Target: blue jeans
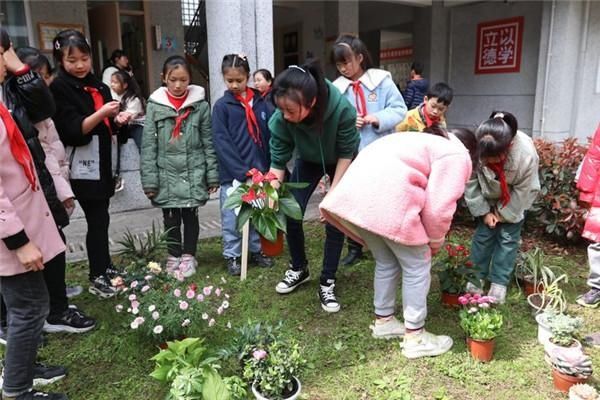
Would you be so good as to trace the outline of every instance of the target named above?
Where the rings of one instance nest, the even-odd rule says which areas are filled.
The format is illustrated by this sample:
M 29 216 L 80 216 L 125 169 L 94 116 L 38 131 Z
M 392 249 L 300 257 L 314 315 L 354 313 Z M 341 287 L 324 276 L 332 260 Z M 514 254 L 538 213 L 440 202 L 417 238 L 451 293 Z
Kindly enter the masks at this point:
M 304 161 L 297 158 L 290 178 L 290 182 L 306 182 L 310 184 L 304 189 L 296 189 L 291 191 L 301 208 L 303 216 L 310 198 L 324 174 L 322 165 Z M 344 234 L 332 225 L 328 223 L 325 224 L 326 236 L 324 246 L 322 271 L 320 280 L 322 284 L 327 284 L 330 279 L 334 280 L 337 270 L 344 242 Z M 291 259 L 292 269 L 299 270 L 306 268 L 308 263 L 307 261 L 305 247 L 305 238 L 303 228 L 303 222 L 287 218 L 287 241 Z M 335 170 L 335 165 L 325 166 L 325 171 L 333 182 Z
M 49 313 L 49 297 L 42 270 L 35 272 L 29 272 L 13 276 L 6 276 L 0 277 L 0 291 L 7 309 L 7 319 L 8 327 L 4 366 L 4 379 L 2 391 L 4 397 L 15 397 L 29 390 L 33 384 L 33 368 L 37 355 L 38 343 L 44 323 Z
M 236 229 L 237 217 L 233 210 L 223 208 L 223 205 L 227 198 L 227 190 L 232 187 L 232 183 L 222 183 L 220 189 L 220 197 L 221 219 L 223 242 L 223 256 L 226 258 L 238 258 L 241 256 L 242 244 L 242 236 L 241 232 Z M 249 249 L 251 253 L 257 253 L 261 251 L 260 238 L 258 234 L 250 224 L 249 239 Z
M 517 255 L 520 243 L 521 229 L 525 220 L 515 223 L 498 223 L 494 229 L 489 228 L 483 221 L 483 218 L 479 218 L 475 232 L 472 241 L 471 259 L 474 264 L 480 279 L 487 279 L 492 283 L 507 286 L 514 268 Z

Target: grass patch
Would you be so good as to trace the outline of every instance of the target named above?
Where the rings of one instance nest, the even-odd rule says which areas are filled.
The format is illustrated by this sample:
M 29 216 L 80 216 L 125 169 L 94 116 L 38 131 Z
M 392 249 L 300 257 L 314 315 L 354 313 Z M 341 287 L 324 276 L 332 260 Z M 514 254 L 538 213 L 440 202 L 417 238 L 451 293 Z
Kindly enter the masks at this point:
M 455 343 L 451 351 L 439 357 L 408 361 L 400 353 L 399 340 L 379 341 L 371 338 L 369 327 L 373 317 L 373 260 L 369 257 L 352 267 L 339 267 L 337 293 L 343 309 L 338 313 L 330 315 L 321 310 L 317 297 L 317 289 L 324 235 L 322 226 L 312 222 L 306 229 L 308 253 L 313 280 L 295 293 L 285 296 L 276 294 L 274 288 L 287 266 L 287 255 L 281 256 L 273 269 L 250 268 L 248 281 L 228 278 L 221 255 L 220 239 L 203 240 L 199 247 L 199 271 L 195 280 L 200 285 L 204 275 L 226 276 L 231 297 L 231 308 L 225 319 L 237 326 L 250 318 L 273 323 L 284 321 L 283 330 L 294 335 L 300 342 L 309 365 L 302 379 L 304 400 L 344 400 L 469 399 L 492 398 L 497 400 L 534 399 L 561 399 L 565 397 L 553 391 L 550 367 L 543 361 L 543 350 L 537 343 L 537 326 L 523 297 L 513 285 L 504 308 L 505 325 L 498 339 L 494 360 L 488 364 L 475 363 L 468 356 L 456 312 L 442 307 L 435 277 L 430 294 L 427 327 L 431 332 L 450 334 Z M 157 352 L 157 346 L 131 332 L 125 315 L 115 313 L 114 308 L 123 298 L 100 301 L 86 292 L 73 302 L 99 321 L 95 331 L 80 335 L 52 335 L 48 346 L 41 351 L 40 356 L 46 362 L 68 366 L 70 373 L 66 379 L 50 388 L 55 391 L 64 391 L 74 400 L 163 399 L 166 391 L 148 375 L 154 367 L 149 358 Z M 600 329 L 600 313 L 573 305 L 576 295 L 586 290 L 587 265 L 584 248 L 568 248 L 568 253 L 552 257 L 552 262 L 561 265 L 571 278 L 567 291 L 570 313 L 583 316 L 586 322 L 583 334 Z M 222 325 L 211 329 L 195 328 L 198 335 L 203 335 L 215 352 L 226 343 L 233 332 Z M 79 264 L 68 268 L 68 281 L 86 285 L 87 266 Z M 600 365 L 600 350 L 588 349 L 596 365 Z M 454 233 L 468 240 L 472 231 L 462 228 Z M 537 241 L 539 245 L 551 247 L 551 243 Z

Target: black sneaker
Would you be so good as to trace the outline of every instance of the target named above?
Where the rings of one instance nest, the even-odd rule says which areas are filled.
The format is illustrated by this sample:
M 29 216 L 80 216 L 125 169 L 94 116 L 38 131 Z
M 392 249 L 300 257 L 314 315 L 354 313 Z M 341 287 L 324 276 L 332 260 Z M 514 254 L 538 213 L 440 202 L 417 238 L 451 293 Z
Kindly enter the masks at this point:
M 345 266 L 349 266 L 354 264 L 361 260 L 363 257 L 363 253 L 361 248 L 349 247 L 348 254 L 341 260 L 341 264 Z
M 320 284 L 318 292 L 319 298 L 321 303 L 321 307 L 327 312 L 333 313 L 340 311 L 340 305 L 336 298 L 334 291 L 335 285 L 335 280 L 331 279 L 327 281 L 327 285 Z
M 256 252 L 258 253 L 250 253 L 250 263 L 257 266 L 264 268 L 268 268 L 272 267 L 274 263 L 272 258 L 269 257 L 265 255 L 261 252 Z
M 276 287 L 276 291 L 281 294 L 285 294 L 289 293 L 293 291 L 300 285 L 310 280 L 310 276 L 309 271 L 307 268 L 297 271 L 290 268 L 286 271 L 285 276 L 282 281 L 279 282 Z
M 94 294 L 103 299 L 112 297 L 116 295 L 116 289 L 110 284 L 110 280 L 105 276 L 102 275 L 97 277 L 91 281 L 91 285 L 88 289 L 90 293 Z
M 43 386 L 51 384 L 63 378 L 68 374 L 66 368 L 59 366 L 47 366 L 41 363 L 36 362 L 33 370 L 34 380 L 33 382 L 34 386 Z
M 33 389 L 16 397 L 15 400 L 68 400 L 68 398 L 65 394 L 59 393 L 51 393 L 41 392 Z
M 88 317 L 80 311 L 76 309 L 68 308 L 62 315 L 54 316 L 49 316 L 44 324 L 43 331 L 47 333 L 57 333 L 61 332 L 76 333 L 83 333 L 92 330 L 95 326 L 96 321 L 93 319 Z
M 229 274 L 233 276 L 240 276 L 241 274 L 241 266 L 238 259 L 234 257 L 230 257 L 232 258 L 226 258 L 226 263 L 227 269 Z
M 109 281 L 117 277 L 124 277 L 128 274 L 127 273 L 126 271 L 117 269 L 114 265 L 111 264 L 106 270 L 105 275 L 109 280 Z

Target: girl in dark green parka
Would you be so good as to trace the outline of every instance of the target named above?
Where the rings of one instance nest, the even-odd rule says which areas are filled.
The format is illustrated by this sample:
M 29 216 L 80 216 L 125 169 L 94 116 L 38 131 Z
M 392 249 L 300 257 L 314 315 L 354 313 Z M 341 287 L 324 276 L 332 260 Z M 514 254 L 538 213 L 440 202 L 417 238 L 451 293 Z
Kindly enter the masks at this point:
M 168 248 L 167 270 L 182 280 L 194 274 L 197 266 L 195 255 L 199 234 L 198 207 L 205 204 L 210 194 L 216 192 L 219 186 L 217 160 L 212 141 L 210 112 L 210 108 L 204 96 L 204 88 L 190 84 L 191 74 L 189 66 L 182 56 L 171 56 L 165 62 L 161 76 L 165 86 L 159 88 L 149 97 L 141 151 L 141 179 L 144 192 L 154 205 L 163 209 L 165 230 L 169 231 L 169 239 L 172 243 Z M 181 225 L 183 221 L 183 243 L 182 247 Z

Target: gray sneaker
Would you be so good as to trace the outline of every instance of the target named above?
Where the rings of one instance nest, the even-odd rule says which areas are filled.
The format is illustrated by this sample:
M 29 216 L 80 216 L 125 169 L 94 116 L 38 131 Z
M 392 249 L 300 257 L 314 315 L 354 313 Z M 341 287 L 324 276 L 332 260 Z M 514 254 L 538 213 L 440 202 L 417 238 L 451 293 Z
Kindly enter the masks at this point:
M 376 320 L 373 325 L 369 326 L 372 332 L 372 336 L 377 339 L 386 339 L 399 338 L 403 337 L 405 333 L 405 329 L 404 324 L 399 321 L 393 316 L 389 320 L 384 322 Z
M 578 297 L 576 301 L 579 305 L 590 308 L 597 308 L 600 304 L 600 289 L 592 288 L 587 292 Z
M 420 333 L 405 334 L 402 346 L 402 354 L 409 359 L 431 356 L 437 356 L 449 351 L 453 344 L 452 338 L 442 335 L 435 335 L 422 329 Z

